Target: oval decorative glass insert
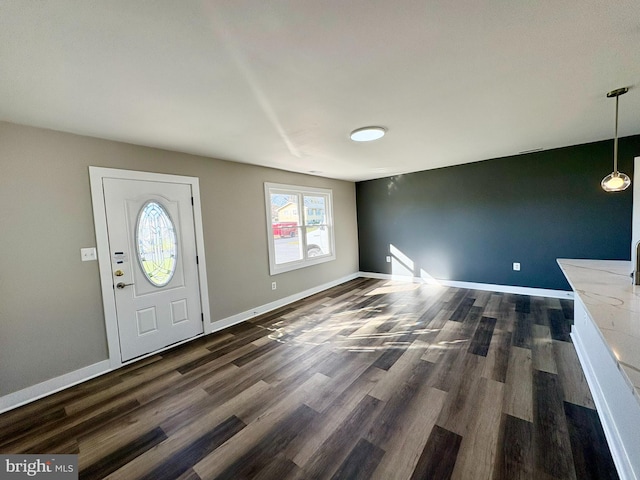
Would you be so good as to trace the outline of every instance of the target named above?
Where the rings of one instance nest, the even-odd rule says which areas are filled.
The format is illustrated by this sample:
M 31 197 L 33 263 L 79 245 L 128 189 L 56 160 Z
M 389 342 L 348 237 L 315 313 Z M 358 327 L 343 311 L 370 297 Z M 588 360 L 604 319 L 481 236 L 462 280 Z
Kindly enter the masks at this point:
M 177 239 L 175 227 L 168 213 L 163 206 L 155 201 L 148 201 L 142 208 L 138 216 L 136 235 L 138 260 L 144 274 L 151 284 L 158 287 L 166 286 L 174 275 L 177 263 Z

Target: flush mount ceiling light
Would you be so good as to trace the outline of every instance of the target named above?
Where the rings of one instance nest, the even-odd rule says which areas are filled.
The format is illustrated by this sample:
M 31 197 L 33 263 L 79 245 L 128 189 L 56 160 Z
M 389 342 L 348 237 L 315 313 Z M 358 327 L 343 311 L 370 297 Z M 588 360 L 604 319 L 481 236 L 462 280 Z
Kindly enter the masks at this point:
M 617 192 L 625 190 L 630 186 L 631 182 L 630 178 L 625 174 L 618 171 L 617 159 L 618 155 L 618 97 L 628 92 L 628 87 L 623 87 L 607 93 L 607 98 L 616 97 L 616 103 L 615 126 L 614 149 L 614 163 L 613 172 L 605 177 L 601 182 L 602 188 L 607 192 Z
M 387 130 L 382 127 L 376 126 L 370 126 L 357 129 L 351 132 L 350 138 L 354 141 L 361 142 L 366 142 L 376 140 L 384 136 Z

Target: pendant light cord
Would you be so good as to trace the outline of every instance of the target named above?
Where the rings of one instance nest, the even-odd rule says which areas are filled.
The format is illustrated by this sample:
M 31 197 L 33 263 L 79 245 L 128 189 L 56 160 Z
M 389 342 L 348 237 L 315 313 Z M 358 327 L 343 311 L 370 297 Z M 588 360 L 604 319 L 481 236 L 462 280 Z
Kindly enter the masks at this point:
M 619 96 L 616 96 L 616 108 L 615 125 L 614 148 L 614 171 L 617 176 L 618 173 L 618 164 L 617 166 L 618 160 L 618 108 Z
M 619 96 L 628 92 L 629 87 L 622 87 L 607 93 L 607 98 L 616 97 L 615 124 L 613 172 L 602 179 L 601 186 L 606 192 L 620 192 L 627 189 L 631 184 L 631 179 L 625 174 L 618 171 L 618 134 L 619 112 Z

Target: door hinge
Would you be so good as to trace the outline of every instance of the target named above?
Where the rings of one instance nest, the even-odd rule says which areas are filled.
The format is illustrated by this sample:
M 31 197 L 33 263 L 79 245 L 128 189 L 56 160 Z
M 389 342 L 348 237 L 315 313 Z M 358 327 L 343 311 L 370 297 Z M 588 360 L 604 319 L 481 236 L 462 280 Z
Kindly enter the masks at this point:
M 193 207 L 194 204 L 194 197 L 191 197 L 191 203 Z
M 201 315 L 202 322 L 204 322 L 204 315 L 202 312 Z
M 196 257 L 196 264 L 199 264 L 199 258 L 197 254 Z

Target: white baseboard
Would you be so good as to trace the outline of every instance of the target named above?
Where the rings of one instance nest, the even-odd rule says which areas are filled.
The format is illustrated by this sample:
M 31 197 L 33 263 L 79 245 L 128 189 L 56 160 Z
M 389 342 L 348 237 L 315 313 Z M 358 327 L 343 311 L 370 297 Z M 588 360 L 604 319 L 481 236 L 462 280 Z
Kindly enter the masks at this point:
M 574 293 L 570 291 L 557 290 L 515 286 L 457 281 L 444 280 L 429 278 L 412 277 L 404 275 L 400 275 L 384 274 L 368 272 L 358 272 L 361 277 L 418 283 L 432 284 L 449 287 L 506 293 L 545 297 L 549 298 L 570 299 L 574 299 Z
M 12 393 L 0 397 L 0 414 L 57 392 L 68 388 L 108 372 L 111 370 L 109 360 L 105 360 L 82 368 Z
M 212 333 L 237 324 L 285 306 L 297 301 L 346 282 L 360 277 L 360 273 L 354 273 L 338 279 L 306 290 L 251 309 L 211 323 L 209 329 L 204 333 Z
M 0 414 L 91 379 L 114 370 L 109 359 L 100 362 L 26 388 L 0 397 Z M 338 279 L 303 291 L 214 322 L 205 327 L 205 335 L 219 331 L 257 316 L 287 305 L 312 295 L 359 277 L 358 272 Z M 154 352 L 148 355 L 137 358 L 136 361 L 158 353 Z M 181 343 L 186 343 L 202 336 L 202 334 Z M 118 368 L 135 362 L 117 364 Z M 166 347 L 162 350 L 173 348 L 180 343 Z

